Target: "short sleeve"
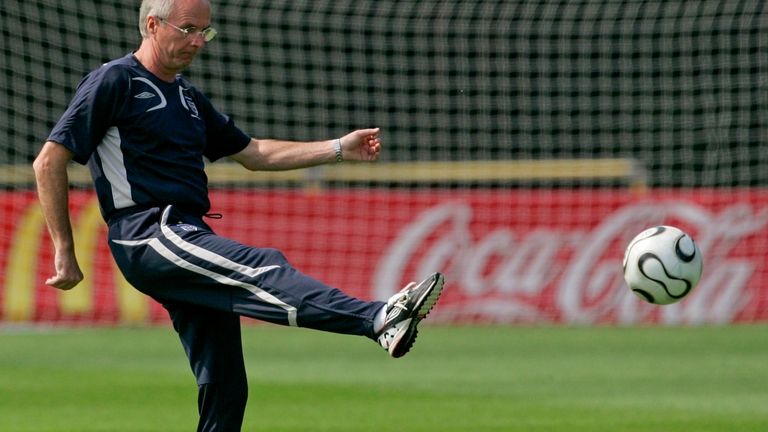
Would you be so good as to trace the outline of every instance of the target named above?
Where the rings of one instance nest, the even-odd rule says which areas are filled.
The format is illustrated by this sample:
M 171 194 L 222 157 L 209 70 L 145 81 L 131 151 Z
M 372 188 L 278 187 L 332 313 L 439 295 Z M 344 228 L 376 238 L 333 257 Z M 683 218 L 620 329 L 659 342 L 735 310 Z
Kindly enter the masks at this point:
M 79 84 L 76 92 L 67 109 L 54 127 L 47 140 L 61 144 L 73 152 L 75 161 L 81 164 L 86 164 L 91 155 L 104 137 L 108 128 L 114 125 L 119 112 L 124 104 L 130 81 L 124 71 L 117 67 L 102 66 L 85 77 Z
M 219 117 L 213 129 L 209 124 L 205 156 L 212 162 L 221 158 L 235 154 L 246 148 L 252 138 L 236 126 L 231 118 L 222 114 L 218 113 Z
M 252 138 L 236 126 L 232 118 L 216 110 L 205 96 L 198 92 L 197 98 L 202 107 L 202 113 L 206 122 L 206 147 L 204 151 L 204 155 L 208 160 L 213 161 L 235 154 L 246 148 Z

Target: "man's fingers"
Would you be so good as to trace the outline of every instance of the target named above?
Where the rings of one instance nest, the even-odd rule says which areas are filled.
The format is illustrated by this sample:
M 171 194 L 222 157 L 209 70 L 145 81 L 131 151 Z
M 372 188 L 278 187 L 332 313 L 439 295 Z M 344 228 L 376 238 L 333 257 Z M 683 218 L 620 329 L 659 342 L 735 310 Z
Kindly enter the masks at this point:
M 63 290 L 69 290 L 76 286 L 80 281 L 82 279 L 69 279 L 59 276 L 61 275 L 56 275 L 46 280 L 45 284 L 55 288 Z

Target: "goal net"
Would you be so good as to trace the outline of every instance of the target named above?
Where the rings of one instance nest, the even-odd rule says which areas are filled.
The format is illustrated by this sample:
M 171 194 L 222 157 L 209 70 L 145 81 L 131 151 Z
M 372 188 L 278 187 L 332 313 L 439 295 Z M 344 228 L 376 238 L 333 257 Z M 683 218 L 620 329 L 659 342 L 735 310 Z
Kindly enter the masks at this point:
M 344 164 L 280 173 L 250 173 L 225 160 L 208 166 L 213 210 L 225 216 L 210 223 L 217 232 L 253 245 L 281 249 L 298 269 L 362 298 L 384 298 L 404 284 L 439 269 L 447 274 L 448 287 L 435 312 L 435 321 L 513 323 L 711 323 L 768 321 L 768 11 L 763 0 L 610 1 L 606 0 L 466 1 L 417 1 L 321 0 L 317 1 L 215 1 L 212 25 L 220 32 L 185 74 L 243 129 L 254 136 L 298 140 L 331 139 L 358 127 L 381 126 L 384 150 L 381 162 L 370 165 Z M 43 284 L 53 270 L 51 247 L 36 200 L 30 164 L 86 72 L 139 47 L 138 2 L 29 0 L 6 2 L 0 8 L 0 95 L 5 113 L 0 118 L 0 322 L 92 323 L 155 322 L 167 319 L 161 308 L 133 290 L 113 267 L 88 173 L 81 166 L 71 166 L 71 204 L 78 256 L 87 279 L 71 292 L 59 292 Z M 683 302 L 662 308 L 644 304 L 625 287 L 620 271 L 624 245 L 641 230 L 659 224 L 677 225 L 692 234 L 704 253 L 704 275 L 698 287 Z

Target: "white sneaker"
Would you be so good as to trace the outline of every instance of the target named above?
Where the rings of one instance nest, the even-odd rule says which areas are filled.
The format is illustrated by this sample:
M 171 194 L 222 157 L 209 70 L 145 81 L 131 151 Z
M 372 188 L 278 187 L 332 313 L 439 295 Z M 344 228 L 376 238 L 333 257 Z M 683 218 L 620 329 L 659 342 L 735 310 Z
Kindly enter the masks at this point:
M 417 337 L 417 327 L 420 321 L 424 319 L 437 301 L 442 291 L 444 284 L 444 276 L 439 273 L 435 273 L 418 284 L 411 282 L 399 292 L 395 294 L 387 300 L 385 322 L 377 337 L 379 343 L 391 356 L 396 358 L 401 357 L 409 351 Z

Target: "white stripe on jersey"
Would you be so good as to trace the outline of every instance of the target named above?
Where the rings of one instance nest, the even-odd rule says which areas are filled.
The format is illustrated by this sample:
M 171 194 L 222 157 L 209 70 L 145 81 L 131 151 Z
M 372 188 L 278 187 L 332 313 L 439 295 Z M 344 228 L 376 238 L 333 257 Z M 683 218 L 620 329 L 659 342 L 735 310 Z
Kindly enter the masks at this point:
M 154 111 L 155 110 L 164 108 L 168 105 L 165 97 L 162 91 L 151 81 L 147 78 L 141 77 L 135 77 L 131 79 L 133 80 L 140 81 L 146 84 L 152 88 L 156 93 L 159 97 L 160 101 L 157 105 L 147 110 L 146 112 Z
M 107 130 L 101 143 L 96 149 L 99 156 L 104 174 L 110 185 L 115 209 L 120 209 L 136 205 L 131 196 L 131 187 L 127 178 L 127 173 L 121 148 L 121 141 L 118 129 L 113 126 Z

